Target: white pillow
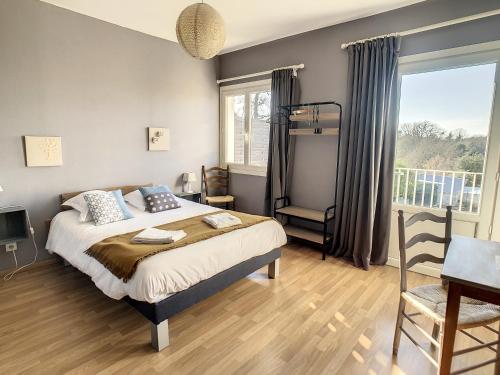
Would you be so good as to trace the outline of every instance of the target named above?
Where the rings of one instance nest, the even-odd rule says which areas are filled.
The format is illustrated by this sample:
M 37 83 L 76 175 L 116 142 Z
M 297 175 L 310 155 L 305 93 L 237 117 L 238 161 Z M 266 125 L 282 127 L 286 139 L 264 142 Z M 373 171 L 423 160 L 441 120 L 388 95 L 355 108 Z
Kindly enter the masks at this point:
M 116 198 L 113 192 L 106 192 L 103 191 L 99 192 L 85 193 L 84 198 L 86 201 L 93 219 L 96 226 L 107 224 L 123 220 L 125 219 L 125 215 L 120 207 Z
M 125 201 L 132 206 L 142 211 L 146 211 L 146 207 L 143 195 L 142 194 L 139 190 L 135 190 L 125 195 L 124 196 Z
M 84 198 L 84 194 L 89 193 L 100 192 L 100 190 L 92 190 L 90 191 L 84 192 L 64 202 L 62 205 L 70 207 L 76 210 L 80 213 L 79 220 L 81 222 L 87 222 L 92 220 L 92 216 L 89 210 L 87 203 Z

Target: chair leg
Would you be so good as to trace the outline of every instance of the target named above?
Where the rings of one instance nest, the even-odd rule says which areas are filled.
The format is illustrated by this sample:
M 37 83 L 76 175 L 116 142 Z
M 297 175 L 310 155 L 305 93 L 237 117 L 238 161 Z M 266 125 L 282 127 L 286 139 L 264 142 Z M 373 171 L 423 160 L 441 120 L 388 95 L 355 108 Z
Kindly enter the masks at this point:
M 496 375 L 500 375 L 500 343 L 498 344 L 497 345 L 497 354 L 495 366 L 495 370 L 494 374 Z M 498 329 L 499 333 L 498 334 L 498 339 L 500 342 L 500 323 L 499 321 Z
M 433 327 L 432 336 L 435 339 L 439 342 L 440 326 L 438 323 L 434 323 Z M 436 347 L 432 342 L 431 344 L 431 348 L 434 349 L 439 349 L 439 347 Z
M 441 366 L 441 352 L 443 344 L 444 332 L 444 323 L 440 323 L 442 324 L 439 324 L 439 333 L 438 337 L 439 347 L 437 348 L 438 352 L 437 351 L 438 367 L 438 373 Z
M 403 313 L 405 308 L 406 302 L 400 295 L 400 297 L 397 318 L 394 337 L 393 346 L 393 355 L 397 356 L 400 342 L 401 334 L 401 329 L 403 322 Z

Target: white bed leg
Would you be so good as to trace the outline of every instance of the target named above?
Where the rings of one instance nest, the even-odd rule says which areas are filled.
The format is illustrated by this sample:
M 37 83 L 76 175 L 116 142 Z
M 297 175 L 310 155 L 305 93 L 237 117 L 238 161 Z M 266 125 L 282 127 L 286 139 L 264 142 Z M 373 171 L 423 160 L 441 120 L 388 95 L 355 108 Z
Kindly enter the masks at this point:
M 268 268 L 268 277 L 272 279 L 278 278 L 279 276 L 279 272 L 280 260 L 279 258 L 273 261 L 274 262 L 269 263 Z
M 169 345 L 169 336 L 168 323 L 168 319 L 158 324 L 151 323 L 151 339 L 152 345 L 156 351 L 160 351 Z

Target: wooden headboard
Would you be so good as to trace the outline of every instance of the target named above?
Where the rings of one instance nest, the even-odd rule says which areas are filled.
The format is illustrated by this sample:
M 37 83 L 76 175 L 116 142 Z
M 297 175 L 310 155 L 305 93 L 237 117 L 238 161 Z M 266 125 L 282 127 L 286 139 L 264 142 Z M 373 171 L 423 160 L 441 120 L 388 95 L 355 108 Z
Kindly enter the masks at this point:
M 138 189 L 139 187 L 148 186 L 153 186 L 153 184 L 149 183 L 150 184 L 134 185 L 130 185 L 114 187 L 102 188 L 84 190 L 86 191 L 91 190 L 98 190 L 109 191 L 122 189 L 123 196 L 133 191 Z M 60 201 L 61 207 L 63 210 L 67 209 L 71 209 L 68 207 L 66 207 L 62 205 L 67 200 L 76 196 L 84 191 L 78 191 L 80 192 L 74 192 L 64 193 L 60 194 Z

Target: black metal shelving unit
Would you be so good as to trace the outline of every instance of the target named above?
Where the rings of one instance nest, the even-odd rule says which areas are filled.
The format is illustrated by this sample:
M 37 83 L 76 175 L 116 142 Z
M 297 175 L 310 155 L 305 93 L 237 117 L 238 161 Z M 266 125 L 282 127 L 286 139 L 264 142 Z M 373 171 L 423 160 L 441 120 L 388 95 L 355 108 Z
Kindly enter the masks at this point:
M 296 104 L 287 106 L 281 106 L 281 116 L 286 116 L 290 136 L 337 136 L 338 141 L 337 154 L 337 167 L 335 188 L 334 195 L 334 202 L 336 201 L 337 193 L 338 173 L 340 141 L 342 118 L 342 106 L 338 103 L 334 101 L 317 102 Z M 274 217 L 291 218 L 298 219 L 321 226 L 321 230 L 315 230 L 305 226 L 295 223 L 292 225 L 288 223 L 284 225 L 285 232 L 290 237 L 305 241 L 321 247 L 322 251 L 322 259 L 325 260 L 328 249 L 333 245 L 333 225 L 335 218 L 335 204 L 328 207 L 322 210 L 317 210 L 293 205 L 289 196 L 284 196 L 276 199 L 274 203 Z M 321 110 L 327 106 L 334 106 L 338 108 L 338 112 L 324 112 Z M 322 127 L 319 123 L 327 123 L 338 122 L 338 125 L 333 127 Z M 307 126 L 300 126 L 306 122 Z

